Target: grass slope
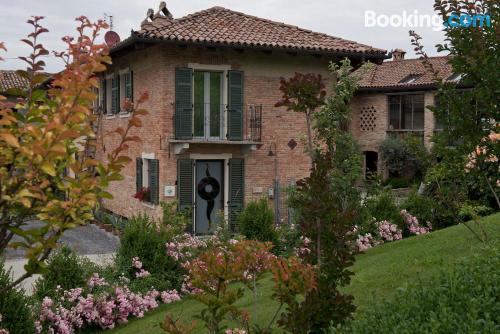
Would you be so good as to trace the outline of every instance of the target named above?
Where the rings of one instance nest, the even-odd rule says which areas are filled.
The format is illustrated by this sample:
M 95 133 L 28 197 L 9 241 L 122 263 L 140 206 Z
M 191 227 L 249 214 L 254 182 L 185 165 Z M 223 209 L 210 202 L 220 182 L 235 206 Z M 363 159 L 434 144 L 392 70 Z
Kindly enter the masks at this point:
M 383 298 L 390 297 L 398 287 L 404 286 L 413 281 L 420 280 L 424 282 L 434 276 L 440 269 L 474 253 L 481 251 L 481 245 L 464 225 L 459 225 L 425 235 L 386 244 L 370 250 L 358 257 L 353 269 L 355 273 L 351 285 L 344 290 L 354 295 L 356 303 L 361 311 L 368 306 L 373 298 Z M 159 326 L 167 311 L 187 322 L 191 322 L 202 309 L 199 303 L 189 299 L 174 304 L 164 305 L 156 310 L 149 313 L 142 319 L 134 319 L 127 324 L 105 333 L 124 334 L 147 333 L 157 334 L 164 333 Z M 257 321 L 262 324 L 267 324 L 276 310 L 276 303 L 270 299 L 272 292 L 272 281 L 268 278 L 261 282 L 261 286 L 258 292 Z M 500 213 L 483 218 L 484 226 L 491 240 L 500 240 Z M 239 304 L 253 312 L 253 298 L 248 292 Z M 205 332 L 199 320 L 199 329 L 195 332 L 200 334 Z

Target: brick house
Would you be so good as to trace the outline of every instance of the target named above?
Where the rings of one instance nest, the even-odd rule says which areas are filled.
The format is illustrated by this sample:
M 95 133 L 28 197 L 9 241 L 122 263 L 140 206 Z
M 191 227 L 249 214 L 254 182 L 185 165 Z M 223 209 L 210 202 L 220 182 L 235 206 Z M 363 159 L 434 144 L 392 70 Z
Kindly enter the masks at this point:
M 441 125 L 435 120 L 433 112 L 427 106 L 435 106 L 435 93 L 436 87 L 431 74 L 424 66 L 421 59 L 405 59 L 403 50 L 397 49 L 392 52 L 393 59 L 374 66 L 371 70 L 363 75 L 359 84 L 359 88 L 351 104 L 352 118 L 350 130 L 356 138 L 364 155 L 364 165 L 365 171 L 375 172 L 387 176 L 378 153 L 380 144 L 389 136 L 403 137 L 410 134 L 420 136 L 423 140 L 426 147 L 430 149 L 432 144 L 431 139 L 434 133 L 440 129 Z M 460 81 L 460 76 L 454 74 L 448 57 L 431 57 L 430 61 L 435 69 L 439 71 L 439 76 L 444 80 L 454 83 Z
M 386 57 L 386 51 L 351 41 L 248 15 L 216 6 L 175 20 L 162 1 L 158 13 L 149 10 L 140 30 L 132 32 L 131 36 L 110 48 L 113 64 L 103 78 L 100 94 L 101 104 L 104 114 L 102 124 L 104 132 L 126 124 L 129 113 L 119 109 L 124 99 L 137 97 L 140 91 L 149 91 L 150 99 L 143 107 L 151 113 L 143 119 L 143 127 L 133 132 L 142 138 L 142 144 L 132 144 L 127 154 L 136 160 L 124 169 L 124 180 L 111 185 L 109 189 L 115 198 L 103 202 L 103 207 L 121 216 L 130 217 L 143 212 L 159 218 L 162 210 L 158 202 L 176 200 L 181 209 L 188 208 L 193 210 L 193 232 L 200 235 L 213 231 L 217 211 L 222 210 L 233 227 L 238 213 L 249 200 L 266 197 L 278 211 L 280 198 L 277 188 L 308 175 L 310 162 L 304 152 L 305 120 L 302 116 L 273 106 L 280 99 L 279 82 L 281 77 L 292 77 L 295 72 L 318 73 L 328 78 L 328 63 L 348 56 L 355 66 L 366 60 L 380 64 Z M 112 147 L 116 144 L 112 136 L 105 140 L 105 147 Z M 106 152 L 98 152 L 98 156 L 103 157 Z M 133 197 L 136 193 L 143 201 Z
M 28 80 L 18 75 L 15 71 L 11 70 L 0 70 L 0 94 L 6 97 L 8 101 L 14 103 L 19 96 L 20 96 L 19 92 L 13 90 L 26 90 L 29 84 Z

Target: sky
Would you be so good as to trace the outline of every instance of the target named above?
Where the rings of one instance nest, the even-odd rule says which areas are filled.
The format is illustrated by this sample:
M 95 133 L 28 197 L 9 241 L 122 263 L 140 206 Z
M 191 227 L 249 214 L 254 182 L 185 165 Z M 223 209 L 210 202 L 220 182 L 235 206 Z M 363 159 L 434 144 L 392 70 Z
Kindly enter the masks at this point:
M 443 42 L 443 33 L 438 29 L 425 25 L 412 28 L 402 26 L 402 22 L 396 18 L 392 21 L 395 26 L 386 26 L 383 16 L 404 15 L 405 11 L 409 14 L 433 15 L 433 0 L 252 0 L 169 0 L 166 5 L 175 18 L 215 6 L 220 6 L 264 18 L 293 25 L 334 36 L 352 40 L 387 50 L 401 48 L 408 52 L 407 59 L 415 57 L 407 31 L 414 28 L 423 38 L 423 42 L 429 55 L 436 55 L 435 45 Z M 25 22 L 32 14 L 46 17 L 41 23 L 51 31 L 40 38 L 48 50 L 60 50 L 64 47 L 60 37 L 74 34 L 76 23 L 73 18 L 84 14 L 92 20 L 104 18 L 105 14 L 113 16 L 114 29 L 123 39 L 129 36 L 131 30 L 138 30 L 141 22 L 146 16 L 147 9 L 152 8 L 157 11 L 160 0 L 154 0 L 0 0 L 0 41 L 4 42 L 9 51 L 0 55 L 5 61 L 0 63 L 0 69 L 17 69 L 26 67 L 17 57 L 28 54 L 29 48 L 19 41 L 30 32 L 30 26 Z M 61 61 L 51 56 L 45 58 L 47 72 L 54 72 L 62 69 Z M 382 26 L 369 26 L 373 20 L 366 22 L 366 16 L 375 14 Z

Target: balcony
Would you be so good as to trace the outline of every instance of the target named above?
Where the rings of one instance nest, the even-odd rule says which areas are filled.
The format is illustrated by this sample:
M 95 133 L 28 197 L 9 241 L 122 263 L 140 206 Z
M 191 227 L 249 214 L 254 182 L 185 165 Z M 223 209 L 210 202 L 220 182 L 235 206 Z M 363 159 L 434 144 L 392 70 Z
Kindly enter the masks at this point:
M 180 154 L 189 148 L 189 144 L 195 144 L 242 145 L 250 149 L 254 149 L 261 144 L 262 114 L 262 105 L 232 106 L 221 104 L 202 103 L 189 106 L 177 105 L 174 112 L 173 123 L 174 134 L 169 142 L 174 145 L 174 150 L 176 154 Z

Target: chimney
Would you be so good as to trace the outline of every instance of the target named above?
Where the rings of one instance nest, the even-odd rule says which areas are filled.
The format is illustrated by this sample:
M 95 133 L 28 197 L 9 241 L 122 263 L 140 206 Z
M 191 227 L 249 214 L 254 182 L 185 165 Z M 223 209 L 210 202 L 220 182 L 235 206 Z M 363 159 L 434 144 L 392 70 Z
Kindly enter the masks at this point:
M 153 9 L 148 9 L 145 20 L 142 21 L 141 25 L 141 29 L 145 29 L 149 27 L 158 27 L 158 25 L 162 25 L 169 21 L 173 21 L 173 16 L 168 9 L 165 1 L 161 1 L 159 7 L 158 11 L 155 13 Z
M 392 51 L 393 61 L 402 60 L 404 60 L 406 52 L 403 50 L 398 48 Z

